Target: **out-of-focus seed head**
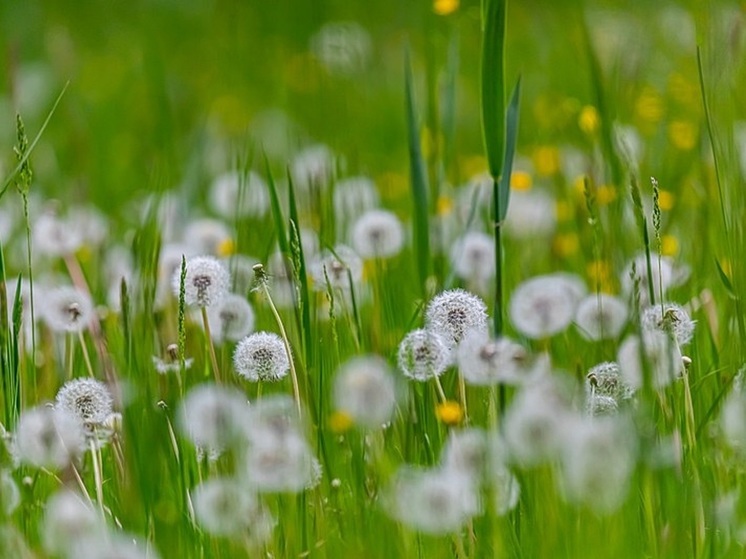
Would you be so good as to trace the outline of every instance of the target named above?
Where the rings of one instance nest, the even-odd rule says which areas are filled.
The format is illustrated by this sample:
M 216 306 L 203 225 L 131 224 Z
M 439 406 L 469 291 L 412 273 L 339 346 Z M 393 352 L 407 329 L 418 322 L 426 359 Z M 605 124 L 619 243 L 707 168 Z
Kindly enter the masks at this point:
M 230 281 L 229 273 L 220 261 L 210 256 L 192 257 L 186 261 L 186 275 L 184 283 L 184 297 L 186 305 L 195 305 L 199 307 L 209 307 L 218 303 L 226 295 Z M 181 272 L 180 267 L 175 270 L 172 281 L 172 287 L 175 297 L 179 297 L 181 278 Z
M 593 340 L 613 339 L 618 337 L 624 328 L 628 317 L 628 312 L 626 304 L 616 297 L 604 294 L 586 296 L 578 305 L 575 316 L 575 323 L 581 333 L 586 339 Z
M 182 432 L 193 444 L 203 449 L 220 451 L 229 447 L 243 444 L 246 439 L 248 427 L 250 423 L 250 411 L 245 397 L 235 389 L 209 384 L 202 384 L 191 389 L 180 405 L 177 416 L 179 426 Z
M 210 203 L 213 210 L 221 217 L 228 220 L 232 220 L 237 217 L 262 217 L 268 212 L 270 205 L 269 191 L 266 182 L 256 173 L 250 170 L 247 175 L 237 172 L 227 172 L 216 177 L 210 188 Z
M 389 258 L 401 253 L 405 240 L 404 230 L 398 217 L 393 213 L 382 210 L 370 210 L 355 221 L 351 234 L 352 245 L 360 256 L 367 259 L 380 258 Z
M 95 536 L 105 530 L 105 525 L 102 519 L 85 498 L 72 491 L 64 489 L 52 495 L 46 503 L 42 527 L 42 539 L 45 550 L 51 553 L 65 556 L 77 541 Z
M 540 339 L 552 336 L 566 329 L 573 319 L 577 302 L 576 295 L 572 291 L 567 283 L 555 275 L 534 277 L 522 283 L 514 290 L 509 305 L 509 315 L 514 326 L 521 334 L 533 339 Z
M 398 354 L 398 368 L 406 376 L 414 380 L 423 382 L 440 375 L 444 372 L 450 363 L 451 357 L 450 347 L 442 335 L 426 329 L 420 329 L 409 332 L 399 345 Z
M 82 423 L 73 415 L 65 411 L 45 406 L 31 409 L 24 412 L 21 416 L 15 432 L 15 449 L 21 461 L 37 467 L 43 467 L 53 469 L 60 469 L 66 467 L 73 460 L 82 454 L 85 449 L 85 437 Z
M 458 277 L 471 282 L 485 290 L 487 283 L 495 276 L 495 247 L 493 237 L 481 232 L 474 231 L 467 233 L 453 244 L 451 250 L 451 262 Z
M 56 397 L 55 407 L 77 417 L 81 423 L 88 427 L 102 426 L 113 411 L 113 399 L 107 386 L 98 380 L 87 378 L 69 380 L 59 390 Z
M 396 393 L 394 380 L 387 364 L 381 358 L 372 356 L 354 358 L 342 366 L 335 377 L 334 398 L 336 409 L 347 415 L 360 425 L 370 428 L 378 428 L 390 419 L 394 411 L 396 403 Z
M 327 283 L 333 289 L 339 289 L 345 292 L 357 286 L 363 280 L 363 262 L 359 255 L 350 247 L 343 245 L 337 245 L 333 253 L 327 250 L 321 252 L 311 264 L 310 268 L 314 289 L 321 291 L 327 291 Z
M 493 385 L 498 383 L 513 384 L 521 384 L 533 377 L 537 370 L 533 361 L 524 347 L 514 341 L 507 338 L 491 339 L 484 331 L 470 331 L 464 338 L 457 349 L 456 357 L 459 370 L 467 383 L 480 386 Z
M 659 330 L 642 330 L 642 337 L 630 335 L 626 338 L 618 350 L 617 359 L 622 375 L 626 383 L 635 390 L 642 387 L 644 375 L 643 358 L 647 363 L 651 377 L 651 383 L 654 388 L 661 389 L 668 385 L 681 375 L 683 368 L 682 356 L 678 345 L 670 335 Z
M 42 317 L 52 331 L 75 333 L 83 331 L 89 324 L 93 317 L 95 312 L 92 301 L 88 295 L 74 287 L 65 286 L 50 289 L 46 293 L 44 299 L 44 305 L 41 309 Z
M 228 294 L 216 304 L 210 307 L 208 313 L 211 335 L 215 342 L 220 343 L 225 340 L 237 341 L 247 336 L 253 331 L 255 319 L 253 309 L 248 301 L 242 295 Z

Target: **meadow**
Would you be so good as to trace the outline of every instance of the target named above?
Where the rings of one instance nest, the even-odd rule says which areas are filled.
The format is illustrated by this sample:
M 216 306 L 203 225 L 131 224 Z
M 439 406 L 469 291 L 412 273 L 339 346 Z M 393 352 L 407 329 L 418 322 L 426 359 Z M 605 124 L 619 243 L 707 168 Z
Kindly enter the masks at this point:
M 746 543 L 746 311 L 741 297 L 746 276 L 746 109 L 738 99 L 746 79 L 746 10 L 740 2 L 430 0 L 403 2 L 152 0 L 124 3 L 7 0 L 0 7 L 0 336 L 0 559 L 317 558 L 743 557 Z

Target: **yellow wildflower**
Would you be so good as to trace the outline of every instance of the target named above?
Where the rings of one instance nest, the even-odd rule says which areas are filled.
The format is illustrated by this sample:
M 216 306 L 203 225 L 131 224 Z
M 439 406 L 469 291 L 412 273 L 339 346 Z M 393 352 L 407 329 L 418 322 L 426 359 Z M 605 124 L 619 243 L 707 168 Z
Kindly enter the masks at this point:
M 463 410 L 458 402 L 450 401 L 446 401 L 441 403 L 436 406 L 436 415 L 440 421 L 448 425 L 455 425 L 461 422 L 463 418 Z

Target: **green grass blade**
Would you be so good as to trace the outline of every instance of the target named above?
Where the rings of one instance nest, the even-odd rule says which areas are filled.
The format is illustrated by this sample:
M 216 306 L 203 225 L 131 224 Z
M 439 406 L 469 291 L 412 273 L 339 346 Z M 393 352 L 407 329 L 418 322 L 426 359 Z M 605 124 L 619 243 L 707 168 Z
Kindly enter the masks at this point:
M 282 253 L 288 255 L 290 252 L 287 233 L 275 181 L 272 174 L 268 158 L 265 153 L 264 156 L 268 187 L 270 196 L 272 214 L 279 246 Z
M 0 191 L 0 199 L 3 196 L 18 174 L 23 169 L 35 147 L 48 125 L 60 102 L 68 87 L 70 82 L 68 80 L 55 101 L 39 131 L 22 156 L 19 160 L 18 164 L 6 179 Z
M 417 255 L 417 265 L 420 283 L 423 295 L 426 291 L 426 281 L 429 275 L 431 259 L 430 254 L 428 207 L 428 184 L 420 144 L 419 128 L 417 124 L 416 107 L 413 88 L 413 79 L 409 52 L 407 51 L 405 59 L 405 88 L 410 167 L 411 185 L 414 205 L 413 234 L 415 251 Z
M 510 190 L 510 180 L 516 148 L 519 124 L 519 110 L 520 100 L 521 78 L 519 77 L 512 93 L 506 116 L 506 138 L 504 159 L 503 166 L 503 172 L 500 178 L 498 190 L 499 200 L 498 212 L 496 212 L 497 221 L 501 223 L 506 217 L 508 209 Z
M 490 173 L 494 179 L 498 178 L 502 171 L 505 141 L 505 113 L 504 58 L 507 0 L 483 0 L 483 33 L 481 71 L 481 99 L 483 136 Z

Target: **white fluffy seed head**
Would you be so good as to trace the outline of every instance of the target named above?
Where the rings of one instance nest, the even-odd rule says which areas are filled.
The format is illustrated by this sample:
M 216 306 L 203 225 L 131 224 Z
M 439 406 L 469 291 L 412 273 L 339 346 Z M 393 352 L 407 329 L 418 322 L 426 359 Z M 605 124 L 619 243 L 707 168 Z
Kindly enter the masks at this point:
M 514 326 L 521 334 L 533 339 L 540 339 L 552 336 L 565 330 L 574 317 L 577 300 L 568 282 L 555 275 L 535 277 L 525 281 L 516 287 L 511 297 L 509 305 L 509 315 Z
M 356 286 L 362 281 L 363 271 L 363 262 L 359 255 L 351 248 L 345 245 L 337 245 L 333 253 L 327 250 L 323 251 L 315 258 L 310 267 L 310 271 L 315 289 L 322 292 L 327 290 L 327 283 L 333 289 L 339 289 L 345 292 Z
M 389 503 L 389 512 L 395 519 L 416 531 L 434 535 L 458 532 L 471 518 L 480 512 L 481 505 L 477 488 L 471 479 L 456 471 L 444 469 L 422 470 L 404 467 L 397 472 L 390 490 Z
M 10 473 L 4 470 L 0 470 L 0 513 L 7 517 L 13 513 L 20 503 L 20 492 L 16 483 Z
M 247 175 L 237 172 L 228 172 L 220 175 L 214 179 L 210 188 L 210 204 L 212 208 L 220 217 L 231 220 L 237 217 L 262 217 L 268 212 L 270 205 L 269 191 L 266 182 L 256 173 L 250 170 Z
M 221 252 L 221 248 L 226 243 L 231 241 L 231 231 L 221 220 L 206 218 L 191 221 L 187 226 L 183 235 L 183 243 L 191 247 L 192 254 L 217 255 Z
M 15 449 L 20 460 L 33 466 L 60 469 L 68 465 L 85 450 L 85 437 L 82 423 L 76 417 L 65 411 L 45 406 L 31 409 L 24 412 L 21 416 L 15 432 Z
M 44 299 L 44 305 L 41 310 L 42 317 L 51 330 L 58 332 L 66 332 L 75 333 L 83 331 L 88 325 L 92 319 L 95 311 L 90 297 L 85 293 L 71 286 L 64 286 L 50 289 L 46 293 Z
M 289 358 L 282 338 L 276 334 L 268 332 L 258 332 L 246 337 L 239 342 L 234 352 L 233 359 L 234 366 L 239 375 L 252 382 L 264 381 L 274 382 L 282 379 L 288 374 L 290 366 Z
M 464 338 L 457 349 L 456 357 L 459 370 L 467 383 L 482 386 L 494 385 L 498 383 L 513 384 L 521 384 L 532 378 L 536 370 L 525 348 L 516 342 L 507 338 L 491 339 L 486 332 L 478 331 L 470 331 Z
M 33 227 L 32 236 L 35 252 L 52 257 L 59 257 L 74 254 L 82 245 L 84 240 L 80 230 L 72 225 L 68 220 L 58 216 L 53 212 L 45 212 L 36 219 Z
M 546 237 L 552 234 L 556 227 L 556 203 L 552 196 L 539 190 L 533 190 L 526 191 L 515 191 L 511 193 L 510 204 L 504 227 L 507 234 L 518 239 L 525 239 Z
M 626 383 L 634 389 L 640 389 L 643 385 L 644 371 L 643 360 L 645 360 L 651 376 L 651 385 L 657 389 L 663 388 L 679 377 L 683 369 L 682 357 L 678 344 L 668 334 L 658 330 L 642 330 L 642 338 L 632 335 L 627 337 L 621 345 L 618 351 L 617 358 L 622 375 Z
M 226 295 L 230 281 L 229 273 L 221 262 L 214 257 L 206 256 L 189 258 L 186 262 L 186 275 L 184 283 L 184 300 L 187 305 L 195 305 L 199 307 L 209 307 L 216 304 Z M 172 283 L 172 289 L 175 296 L 179 297 L 181 282 L 181 271 L 180 266 L 174 272 Z
M 359 24 L 352 21 L 340 21 L 325 23 L 312 38 L 310 45 L 312 52 L 321 63 L 330 73 L 348 76 L 356 74 L 365 68 L 370 57 L 372 47 L 372 43 L 369 33 Z
M 650 273 L 648 273 L 647 258 L 645 254 L 640 254 L 627 263 L 620 277 L 622 290 L 626 297 L 632 299 L 635 291 L 635 285 L 637 282 L 641 308 L 648 307 L 651 303 L 649 293 L 649 284 L 651 280 L 656 301 L 660 301 L 667 290 L 685 281 L 688 273 L 685 267 L 676 267 L 671 258 L 651 253 L 650 258 L 651 266 Z
M 317 144 L 308 147 L 299 152 L 293 159 L 291 167 L 291 172 L 294 179 L 295 186 L 304 191 L 308 191 L 312 188 L 323 188 L 333 179 L 335 172 L 335 156 L 328 146 L 321 144 Z
M 487 442 L 486 433 L 481 428 L 468 428 L 459 430 L 452 430 L 449 434 L 441 453 L 440 464 L 443 469 L 452 470 L 468 477 L 478 483 L 483 477 L 486 471 L 487 461 Z
M 390 420 L 395 408 L 396 400 L 395 382 L 388 366 L 384 360 L 376 356 L 355 357 L 343 365 L 338 372 L 335 379 L 334 392 L 334 399 L 336 408 L 350 417 L 358 424 L 370 428 L 378 428 L 383 424 Z
M 482 232 L 473 231 L 467 233 L 453 244 L 451 250 L 451 261 L 457 276 L 468 281 L 472 282 L 484 289 L 486 283 L 495 276 L 495 247 L 493 238 Z
M 253 491 L 236 480 L 227 478 L 208 479 L 198 485 L 192 492 L 192 502 L 197 523 L 208 533 L 219 536 L 234 537 L 250 536 L 252 543 L 262 543 L 271 532 L 274 522 Z
M 69 557 L 78 557 L 88 559 L 159 559 L 159 555 L 152 546 L 136 540 L 133 535 L 122 532 L 108 530 L 97 534 L 93 537 L 83 538 L 73 543 L 69 552 Z
M 628 317 L 627 305 L 619 298 L 605 294 L 589 295 L 579 302 L 575 316 L 575 323 L 581 333 L 586 339 L 593 340 L 613 339 L 618 337 L 624 328 Z
M 454 289 L 441 292 L 429 302 L 425 315 L 426 328 L 441 335 L 451 347 L 457 346 L 462 340 L 466 334 L 472 331 L 487 332 L 487 307 L 480 297 L 461 289 Z
M 98 380 L 87 378 L 81 378 L 68 381 L 60 388 L 56 396 L 55 407 L 77 417 L 86 427 L 103 426 L 113 411 L 113 399 L 107 386 Z
M 313 455 L 311 448 L 299 432 L 292 430 L 281 436 L 267 437 L 253 440 L 246 453 L 245 460 L 245 478 L 249 486 L 259 492 L 299 492 L 314 485 L 318 480 L 320 471 L 318 462 Z
M 351 235 L 352 245 L 359 255 L 366 259 L 381 258 L 389 258 L 395 256 L 401 252 L 405 241 L 404 230 L 398 217 L 393 213 L 382 210 L 370 210 L 358 218 L 353 225 Z
M 178 424 L 183 434 L 196 446 L 205 450 L 221 451 L 234 445 L 240 445 L 246 440 L 248 427 L 250 423 L 250 411 L 245 397 L 235 389 L 209 384 L 204 384 L 194 387 L 189 391 L 179 407 L 177 418 Z
M 641 318 L 641 325 L 644 330 L 668 332 L 672 333 L 679 346 L 683 346 L 691 342 L 695 327 L 695 321 L 691 319 L 688 312 L 681 306 L 675 303 L 669 302 L 648 306 L 642 313 Z
M 376 186 L 372 179 L 362 176 L 350 177 L 337 181 L 334 187 L 333 200 L 335 215 L 347 222 L 353 221 L 365 213 L 376 208 L 380 204 L 379 196 Z
M 610 397 L 617 401 L 629 400 L 634 394 L 634 390 L 626 382 L 621 373 L 619 365 L 615 362 L 602 362 L 592 367 L 586 375 L 585 388 L 586 397 L 597 396 Z
M 219 344 L 225 340 L 237 341 L 249 335 L 254 329 L 255 318 L 253 309 L 249 302 L 242 296 L 233 294 L 227 294 L 216 304 L 209 308 L 208 317 L 212 339 Z
M 399 345 L 398 354 L 398 368 L 406 376 L 417 381 L 424 382 L 442 374 L 450 364 L 451 356 L 450 347 L 442 335 L 427 329 L 420 329 L 409 332 Z
M 89 538 L 105 530 L 105 525 L 102 518 L 98 514 L 83 497 L 72 491 L 63 489 L 51 496 L 46 504 L 42 528 L 42 539 L 44 547 L 49 553 L 57 554 L 66 556 L 75 542 L 85 538 Z
M 562 487 L 565 498 L 571 502 L 585 505 L 597 512 L 603 514 L 612 512 L 620 506 L 626 497 L 630 480 L 635 468 L 637 456 L 636 437 L 628 420 L 622 416 L 589 418 L 576 423 L 575 427 L 567 436 L 562 455 Z

